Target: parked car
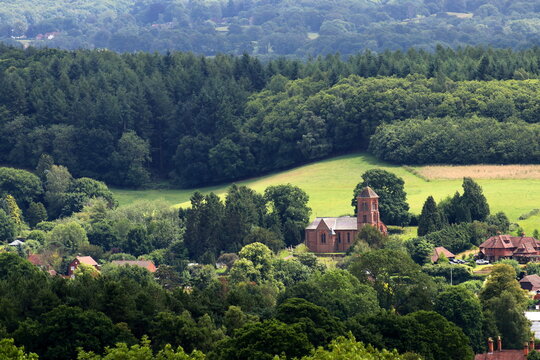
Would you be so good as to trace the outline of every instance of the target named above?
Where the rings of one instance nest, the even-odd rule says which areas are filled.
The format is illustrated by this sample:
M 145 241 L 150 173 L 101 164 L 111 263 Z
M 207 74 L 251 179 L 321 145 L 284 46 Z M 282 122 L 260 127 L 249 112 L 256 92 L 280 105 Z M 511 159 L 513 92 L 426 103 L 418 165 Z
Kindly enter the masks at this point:
M 481 265 L 489 264 L 489 261 L 484 259 L 478 259 L 477 261 L 476 259 L 476 264 Z

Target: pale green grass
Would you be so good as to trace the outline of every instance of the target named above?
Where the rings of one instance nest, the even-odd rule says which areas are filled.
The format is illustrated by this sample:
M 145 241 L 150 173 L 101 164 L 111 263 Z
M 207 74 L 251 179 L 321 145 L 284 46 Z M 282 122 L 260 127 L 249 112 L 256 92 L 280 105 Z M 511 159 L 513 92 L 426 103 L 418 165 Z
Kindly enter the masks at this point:
M 409 204 L 413 213 L 419 213 L 427 196 L 432 195 L 437 202 L 459 190 L 461 193 L 461 180 L 432 180 L 427 182 L 401 167 L 383 163 L 368 154 L 361 153 L 336 157 L 274 174 L 237 182 L 241 185 L 246 185 L 259 192 L 263 192 L 265 188 L 271 185 L 291 183 L 298 186 L 308 193 L 310 197 L 309 205 L 312 209 L 312 218 L 319 216 L 338 216 L 352 213 L 353 209 L 350 204 L 354 187 L 361 181 L 361 174 L 367 170 L 375 168 L 381 168 L 392 172 L 404 179 Z M 511 221 L 519 223 L 529 235 L 536 228 L 540 230 L 540 216 L 535 216 L 523 221 L 517 221 L 520 215 L 540 206 L 540 179 L 481 179 L 477 182 L 482 186 L 491 208 L 492 213 L 502 210 L 508 215 Z M 181 190 L 112 190 L 122 206 L 138 200 L 153 200 L 162 198 L 174 206 L 189 206 L 189 198 L 195 190 L 205 193 L 214 192 L 222 197 L 230 184 L 198 189 Z

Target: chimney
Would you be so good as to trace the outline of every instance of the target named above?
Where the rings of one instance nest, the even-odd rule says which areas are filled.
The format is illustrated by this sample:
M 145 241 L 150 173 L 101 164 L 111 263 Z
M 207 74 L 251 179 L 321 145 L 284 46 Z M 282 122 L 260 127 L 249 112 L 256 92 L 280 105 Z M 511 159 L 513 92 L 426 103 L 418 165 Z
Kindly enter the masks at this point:
M 535 350 L 535 341 L 534 337 L 531 337 L 529 341 L 529 350 L 531 351 Z
M 525 342 L 524 345 L 523 352 L 526 357 L 529 353 L 529 347 L 527 342 Z
M 488 338 L 488 353 L 491 354 L 494 352 L 494 342 L 492 338 L 490 338 L 492 337 Z
M 497 349 L 498 351 L 502 351 L 502 340 L 500 336 L 498 336 L 497 341 Z

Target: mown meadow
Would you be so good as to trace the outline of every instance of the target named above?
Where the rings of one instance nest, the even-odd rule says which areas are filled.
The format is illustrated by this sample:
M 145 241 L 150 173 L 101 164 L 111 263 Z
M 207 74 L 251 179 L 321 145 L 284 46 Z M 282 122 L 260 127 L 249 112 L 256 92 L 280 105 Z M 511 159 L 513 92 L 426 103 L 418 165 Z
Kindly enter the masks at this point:
M 438 201 L 461 190 L 461 179 L 432 179 L 428 181 L 416 174 L 422 174 L 422 167 L 417 167 L 411 172 L 406 168 L 381 162 L 367 153 L 356 153 L 327 159 L 292 169 L 238 182 L 238 184 L 246 185 L 260 192 L 270 185 L 289 183 L 299 186 L 309 194 L 310 198 L 309 204 L 312 209 L 312 217 L 321 216 L 337 216 L 352 213 L 350 203 L 353 189 L 360 180 L 361 175 L 364 171 L 374 168 L 381 168 L 392 172 L 404 179 L 409 202 L 412 212 L 418 214 L 427 196 L 431 195 Z M 540 180 L 533 172 L 530 179 L 513 179 L 511 168 L 508 172 L 510 178 L 506 179 L 498 178 L 476 180 L 482 187 L 491 207 L 491 212 L 504 211 L 512 221 L 520 224 L 528 235 L 535 229 L 540 229 L 540 215 L 534 215 L 525 220 L 517 220 L 521 215 L 540 207 Z M 140 200 L 153 200 L 162 199 L 175 206 L 189 206 L 189 199 L 192 193 L 197 190 L 204 193 L 213 192 L 222 196 L 230 184 L 224 184 L 217 186 L 189 189 L 161 189 L 139 190 L 112 189 L 121 206 Z M 470 170 L 465 167 L 452 167 L 438 167 L 437 174 L 444 174 L 444 168 L 449 174 L 460 170 L 469 175 Z M 440 175 L 440 177 L 456 177 Z

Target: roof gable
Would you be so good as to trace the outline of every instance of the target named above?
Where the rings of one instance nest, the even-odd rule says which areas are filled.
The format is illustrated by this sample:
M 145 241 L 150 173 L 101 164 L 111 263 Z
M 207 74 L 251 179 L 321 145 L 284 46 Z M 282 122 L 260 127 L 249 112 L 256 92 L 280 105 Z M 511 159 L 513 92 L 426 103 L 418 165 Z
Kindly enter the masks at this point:
M 79 263 L 88 265 L 93 266 L 98 266 L 98 263 L 90 256 L 77 256 L 76 259 L 77 261 L 78 259 Z
M 379 198 L 379 197 L 375 192 L 373 189 L 368 186 L 364 188 L 359 195 L 360 198 Z

